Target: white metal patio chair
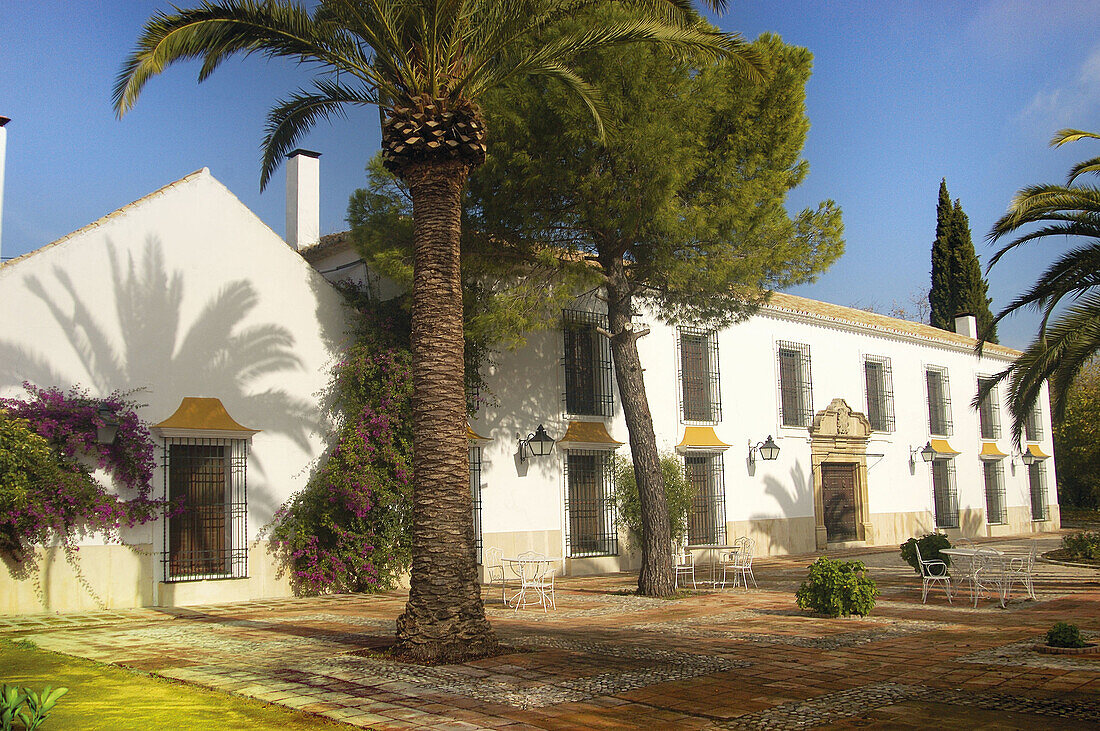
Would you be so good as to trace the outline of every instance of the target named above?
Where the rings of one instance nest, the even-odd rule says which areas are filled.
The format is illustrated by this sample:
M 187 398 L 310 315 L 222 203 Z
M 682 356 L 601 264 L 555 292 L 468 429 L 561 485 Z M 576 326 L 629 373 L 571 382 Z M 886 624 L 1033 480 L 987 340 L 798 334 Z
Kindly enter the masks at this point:
M 683 545 L 674 544 L 674 553 L 673 557 L 675 573 L 674 582 L 674 587 L 678 589 L 681 576 L 686 577 L 690 576 L 692 587 L 697 588 L 695 573 L 695 567 L 693 554 Z
M 741 537 L 734 542 L 739 546 L 729 553 L 729 561 L 723 561 L 723 571 L 722 586 L 725 586 L 727 570 L 732 570 L 734 575 L 733 584 L 736 588 L 739 582 L 747 589 L 749 580 L 753 582 L 754 588 L 758 588 L 752 569 L 752 562 L 755 549 L 755 540 L 748 537 Z
M 1005 594 L 1010 593 L 1012 582 L 1018 581 L 1027 589 L 1028 597 L 1033 600 L 1037 599 L 1033 586 L 1033 571 L 1038 549 L 1038 543 L 1032 539 L 1028 555 L 1011 557 L 1005 571 L 1005 579 L 1006 583 Z
M 517 612 L 522 607 L 538 605 L 543 607 L 544 613 L 547 608 L 556 608 L 556 602 L 554 592 L 554 569 L 551 563 L 545 555 L 534 551 L 523 552 L 519 557 L 520 588 L 514 599 L 514 608 Z
M 986 548 L 978 550 L 966 577 L 970 585 L 971 596 L 976 609 L 980 597 L 988 592 L 995 591 L 1001 607 L 1005 608 L 1006 583 L 1006 556 L 992 549 Z
M 506 588 L 503 562 L 502 561 L 503 553 L 501 549 L 496 547 L 491 547 L 485 551 L 484 558 L 484 564 L 487 580 L 490 585 L 499 584 L 502 598 L 502 603 L 507 604 Z
M 731 550 L 724 551 L 719 554 L 717 563 L 712 566 L 712 579 L 716 578 L 717 570 L 720 568 L 722 572 L 722 577 L 718 586 L 723 589 L 727 580 L 727 573 L 733 573 L 733 585 L 736 586 L 737 582 L 737 574 L 735 568 L 737 561 L 737 554 L 743 550 L 745 542 L 748 539 L 744 537 L 738 537 L 730 543 Z
M 922 603 L 926 603 L 927 598 L 930 588 L 938 583 L 942 583 L 946 595 L 950 603 L 953 603 L 951 592 L 951 579 L 948 573 L 948 567 L 944 561 L 936 560 L 924 560 L 920 553 L 919 546 L 914 545 L 922 579 Z

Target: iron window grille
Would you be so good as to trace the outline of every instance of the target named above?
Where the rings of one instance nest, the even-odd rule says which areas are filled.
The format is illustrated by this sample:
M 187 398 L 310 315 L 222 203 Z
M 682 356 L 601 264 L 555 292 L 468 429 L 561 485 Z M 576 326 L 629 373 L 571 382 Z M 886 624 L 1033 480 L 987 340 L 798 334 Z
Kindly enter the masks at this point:
M 717 422 L 722 420 L 717 335 L 715 331 L 684 327 L 679 329 L 679 337 L 677 341 L 681 415 L 685 422 Z
M 246 476 L 248 440 L 205 438 L 167 438 L 163 454 L 165 492 L 168 502 L 164 521 L 166 550 L 163 555 L 163 574 L 166 582 L 247 577 L 247 515 Z
M 982 439 L 998 439 L 1001 435 L 1001 428 L 999 414 L 1000 409 L 997 388 L 993 384 L 979 403 L 979 417 L 980 435 Z M 992 379 L 978 378 L 978 385 L 979 391 L 993 380 Z
M 893 392 L 891 363 L 889 357 L 865 356 L 864 361 L 864 368 L 867 408 L 867 415 L 872 429 L 878 431 L 891 432 L 895 429 Z
M 1045 465 L 1040 461 L 1028 466 L 1032 521 L 1042 521 L 1049 519 L 1046 492 L 1046 474 Z
M 726 540 L 724 466 L 721 453 L 693 453 L 684 456 L 685 470 L 689 483 L 692 487 L 692 500 L 688 517 L 688 542 L 694 545 L 724 545 Z
M 951 407 L 948 374 L 946 369 L 935 366 L 927 366 L 925 371 L 929 414 L 929 430 L 931 435 L 950 436 L 953 432 L 953 427 L 951 419 Z
M 959 514 L 954 463 L 954 459 L 937 459 L 932 461 L 933 494 L 936 526 L 940 528 L 959 528 Z
M 810 349 L 808 345 L 784 341 L 780 341 L 778 345 L 779 388 L 780 402 L 780 421 L 783 426 L 809 426 L 813 418 L 812 407 L 812 387 L 810 363 Z
M 605 450 L 567 450 L 565 454 L 566 511 L 566 554 L 571 557 L 616 555 L 618 551 L 618 537 L 613 498 L 613 454 Z
M 565 389 L 563 396 L 566 414 L 603 416 L 608 417 L 613 415 L 612 363 L 609 341 L 598 332 L 596 328 L 607 328 L 606 315 L 580 310 L 563 310 Z
M 1025 440 L 1035 442 L 1041 441 L 1043 437 L 1042 419 L 1039 405 L 1035 404 L 1033 408 L 1028 413 L 1025 419 L 1024 426 Z
M 483 556 L 482 518 L 481 469 L 481 447 L 473 446 L 469 448 L 469 467 L 470 483 L 472 495 L 474 544 L 476 555 L 476 563 L 481 564 Z
M 1006 503 L 1002 463 L 998 460 L 984 460 L 983 464 L 986 504 L 986 519 L 988 524 L 1003 524 L 1007 522 L 1006 509 Z

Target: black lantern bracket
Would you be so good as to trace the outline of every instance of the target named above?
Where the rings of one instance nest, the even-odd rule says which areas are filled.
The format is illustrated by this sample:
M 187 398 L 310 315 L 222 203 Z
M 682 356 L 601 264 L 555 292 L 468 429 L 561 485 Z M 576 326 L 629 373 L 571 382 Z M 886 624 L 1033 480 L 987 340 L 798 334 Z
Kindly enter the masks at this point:
M 520 438 L 518 434 L 519 444 L 519 457 L 521 462 L 525 462 L 530 457 L 548 456 L 552 451 L 555 442 L 547 433 L 541 423 L 534 432 L 528 435 L 526 439 Z
M 750 464 L 754 464 L 756 460 L 756 454 L 759 453 L 762 459 L 766 461 L 772 461 L 776 460 L 780 451 L 780 447 L 773 439 L 772 435 L 768 435 L 766 440 L 755 445 L 750 444 L 748 456 L 748 460 Z

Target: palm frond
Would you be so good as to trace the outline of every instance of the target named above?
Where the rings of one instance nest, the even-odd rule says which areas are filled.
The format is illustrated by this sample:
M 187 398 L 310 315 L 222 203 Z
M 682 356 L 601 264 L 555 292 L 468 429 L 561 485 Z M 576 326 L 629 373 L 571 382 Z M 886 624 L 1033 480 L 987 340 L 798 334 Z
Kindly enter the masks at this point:
M 1059 419 L 1064 412 L 1066 388 L 1083 366 L 1100 348 L 1100 293 L 1093 293 L 1070 308 L 1049 328 L 1044 337 L 1036 339 L 1010 367 L 998 375 L 998 379 L 1009 378 L 1007 405 L 1012 417 L 1012 438 L 1017 447 L 1028 415 L 1039 396 L 1043 385 L 1049 378 L 1053 388 L 1052 412 Z
M 361 48 L 330 24 L 315 23 L 309 13 L 295 5 L 284 3 L 258 3 L 251 0 L 226 0 L 220 4 L 207 2 L 195 9 L 179 11 L 173 14 L 157 12 L 147 22 L 138 41 L 138 47 L 126 61 L 117 77 L 112 96 L 116 113 L 120 116 L 132 108 L 148 80 L 179 60 L 202 59 L 199 82 L 206 78 L 230 55 L 259 53 L 271 57 L 287 57 L 302 62 L 315 61 L 359 75 L 369 66 L 369 57 L 364 55 Z
M 278 103 L 269 113 L 262 145 L 262 164 L 260 186 L 262 192 L 273 173 L 287 153 L 293 149 L 302 135 L 318 121 L 344 115 L 346 104 L 372 105 L 377 103 L 377 97 L 370 92 L 353 89 L 325 79 L 315 80 L 315 92 L 300 91 L 284 101 Z

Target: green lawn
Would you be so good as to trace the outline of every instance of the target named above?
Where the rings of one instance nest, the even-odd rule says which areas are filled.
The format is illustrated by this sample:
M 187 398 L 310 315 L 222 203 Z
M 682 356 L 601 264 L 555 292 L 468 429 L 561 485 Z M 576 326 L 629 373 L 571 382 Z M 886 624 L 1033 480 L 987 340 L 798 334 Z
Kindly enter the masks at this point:
M 163 729 L 278 729 L 282 731 L 347 727 L 324 718 L 265 703 L 172 681 L 125 669 L 37 649 L 29 644 L 0 640 L 0 682 L 40 690 L 47 685 L 69 687 L 40 731 L 109 729 L 113 731 L 151 731 Z

